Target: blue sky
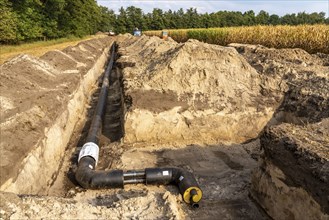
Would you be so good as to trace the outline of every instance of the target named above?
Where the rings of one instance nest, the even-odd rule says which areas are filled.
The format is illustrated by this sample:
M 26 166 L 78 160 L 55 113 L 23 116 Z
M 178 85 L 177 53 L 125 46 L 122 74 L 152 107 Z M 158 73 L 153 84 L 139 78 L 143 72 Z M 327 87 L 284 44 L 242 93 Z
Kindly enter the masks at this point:
M 124 8 L 132 5 L 143 9 L 144 12 L 151 12 L 153 8 L 160 8 L 164 10 L 177 10 L 180 8 L 186 9 L 192 7 L 197 8 L 198 12 L 204 13 L 207 12 L 209 13 L 221 10 L 235 11 L 239 11 L 244 12 L 249 10 L 253 10 L 257 13 L 261 10 L 265 10 L 271 14 L 275 14 L 282 15 L 289 13 L 296 13 L 304 11 L 308 13 L 313 12 L 325 12 L 327 18 L 329 15 L 329 0 L 194 0 L 190 1 L 182 0 L 97 0 L 98 4 L 113 9 L 116 13 L 121 6 L 125 7 Z

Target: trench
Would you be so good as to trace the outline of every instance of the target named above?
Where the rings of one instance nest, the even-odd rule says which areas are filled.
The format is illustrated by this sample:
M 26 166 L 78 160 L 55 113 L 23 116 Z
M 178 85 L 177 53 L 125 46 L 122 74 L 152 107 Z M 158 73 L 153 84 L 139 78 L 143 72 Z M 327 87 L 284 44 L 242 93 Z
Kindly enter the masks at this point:
M 115 63 L 110 75 L 109 92 L 100 140 L 100 157 L 97 169 L 103 170 L 120 169 L 128 170 L 141 169 L 148 167 L 179 167 L 193 170 L 196 175 L 204 193 L 204 197 L 198 210 L 194 211 L 184 204 L 181 209 L 194 219 L 204 219 L 199 216 L 206 216 L 205 220 L 215 218 L 219 215 L 230 216 L 235 219 L 243 218 L 248 219 L 269 219 L 265 212 L 249 197 L 250 179 L 252 170 L 256 168 L 259 155 L 260 144 L 258 139 L 245 144 L 229 145 L 185 145 L 175 148 L 168 146 L 160 149 L 155 146 L 144 146 L 144 149 L 138 150 L 131 144 L 126 144 L 121 140 L 124 136 L 124 117 L 131 104 L 131 98 L 125 95 L 123 83 L 122 66 Z M 144 187 L 139 185 L 135 186 L 126 185 L 124 191 L 117 189 L 105 190 L 93 190 L 89 193 L 84 189 L 80 187 L 75 178 L 77 167 L 78 154 L 85 142 L 100 91 L 101 77 L 97 81 L 98 86 L 92 96 L 85 118 L 79 123 L 72 136 L 56 179 L 47 191 L 46 196 L 60 196 L 66 198 L 73 198 L 82 193 L 93 205 L 111 207 L 118 201 L 116 194 L 120 194 L 127 199 L 148 197 L 146 192 L 154 190 L 162 192 L 166 190 L 175 195 L 180 195 L 174 186 L 163 186 L 161 190 L 155 189 L 151 186 Z M 198 158 L 197 163 L 194 158 Z
M 120 141 L 124 134 L 124 111 L 125 111 L 123 99 L 122 80 L 122 74 L 120 69 L 115 64 L 111 71 L 109 81 L 109 94 L 107 97 L 106 107 L 102 127 L 102 133 L 100 137 L 100 144 L 102 147 L 100 150 L 101 159 L 98 164 L 98 169 L 110 169 L 115 162 L 115 158 L 120 156 L 115 151 L 116 146 L 120 145 Z M 86 140 L 98 100 L 100 93 L 102 82 L 103 74 L 101 74 L 96 83 L 97 87 L 92 94 L 85 116 L 78 123 L 73 133 L 70 141 L 66 149 L 65 156 L 58 171 L 57 176 L 47 191 L 47 195 L 52 196 L 67 196 L 72 197 L 73 193 L 79 184 L 76 180 L 75 175 L 77 168 L 77 164 L 79 153 Z

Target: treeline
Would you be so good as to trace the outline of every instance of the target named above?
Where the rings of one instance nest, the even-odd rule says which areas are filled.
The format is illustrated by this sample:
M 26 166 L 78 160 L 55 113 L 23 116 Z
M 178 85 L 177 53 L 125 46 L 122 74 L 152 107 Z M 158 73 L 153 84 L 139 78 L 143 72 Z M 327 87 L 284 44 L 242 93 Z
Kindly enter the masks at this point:
M 112 22 L 115 24 L 114 30 L 118 33 L 130 32 L 134 27 L 138 27 L 144 30 L 178 29 L 199 28 L 226 27 L 242 26 L 265 25 L 288 25 L 311 24 L 329 24 L 329 18 L 326 18 L 324 12 L 310 14 L 303 12 L 296 14 L 287 14 L 281 17 L 274 14 L 271 15 L 263 10 L 256 14 L 252 10 L 242 13 L 243 12 L 225 11 L 220 11 L 212 13 L 199 14 L 195 8 L 191 8 L 186 10 L 180 9 L 177 11 L 168 10 L 167 12 L 160 9 L 153 9 L 152 13 L 144 14 L 141 9 L 131 6 L 125 9 L 120 7 L 119 13 L 116 17 L 116 20 Z
M 46 39 L 50 39 L 73 36 L 83 37 L 84 36 L 94 34 L 98 31 L 107 31 L 114 26 L 109 26 L 112 21 L 116 19 L 114 13 L 105 7 L 98 6 L 96 0 L 9 0 L 0 0 L 0 43 L 14 43 L 22 41 L 28 41 Z
M 133 28 L 137 27 L 143 30 L 177 29 L 184 28 L 200 28 L 259 25 L 276 25 L 321 24 L 325 23 L 329 25 L 329 18 L 325 18 L 325 13 L 313 13 L 309 14 L 304 12 L 296 14 L 288 14 L 281 17 L 277 15 L 261 11 L 257 14 L 252 10 L 244 13 L 227 11 L 221 11 L 214 13 L 199 14 L 195 8 L 191 8 L 185 11 L 182 9 L 175 11 L 170 10 L 166 11 L 156 8 L 150 13 L 145 13 L 139 8 L 132 6 L 125 8 L 120 8 L 119 14 L 115 14 L 114 11 L 102 6 L 98 6 L 96 0 L 0 0 L 0 43 L 15 43 L 23 41 L 30 41 L 44 39 L 51 39 L 63 37 L 74 36 L 81 37 L 87 35 L 94 34 L 98 31 L 107 31 L 112 30 L 118 33 L 132 32 Z

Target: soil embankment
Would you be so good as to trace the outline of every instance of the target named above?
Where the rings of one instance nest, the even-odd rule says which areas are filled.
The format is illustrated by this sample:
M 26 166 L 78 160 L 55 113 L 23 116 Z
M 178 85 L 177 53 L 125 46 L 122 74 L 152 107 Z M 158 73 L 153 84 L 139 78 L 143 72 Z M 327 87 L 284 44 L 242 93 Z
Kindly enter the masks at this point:
M 21 55 L 7 62 L 1 66 L 1 177 L 1 190 L 19 193 L 40 193 L 47 188 L 53 182 L 64 155 L 65 150 L 75 126 L 80 117 L 84 114 L 87 102 L 94 88 L 95 82 L 100 75 L 107 59 L 108 48 L 112 41 L 107 38 L 83 42 L 74 47 L 69 47 L 62 51 L 51 51 L 39 58 L 26 55 Z
M 300 49 L 271 49 L 260 46 L 232 44 L 263 77 L 267 83 L 267 93 L 272 96 L 281 92 L 271 86 L 272 82 L 278 82 L 288 87 L 282 102 L 260 138 L 261 146 L 264 151 L 259 168 L 255 170 L 252 181 L 252 195 L 265 210 L 275 219 L 329 219 L 328 181 L 329 166 L 329 70 L 328 55 L 320 54 L 311 55 Z

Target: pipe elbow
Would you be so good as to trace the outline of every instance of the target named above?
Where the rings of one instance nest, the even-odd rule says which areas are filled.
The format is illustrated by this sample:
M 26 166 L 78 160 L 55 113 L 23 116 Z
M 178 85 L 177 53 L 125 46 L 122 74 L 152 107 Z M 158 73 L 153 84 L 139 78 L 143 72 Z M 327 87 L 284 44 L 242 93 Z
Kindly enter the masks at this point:
M 180 168 L 172 168 L 173 170 L 173 180 L 177 185 L 182 196 L 184 201 L 189 204 L 194 208 L 198 208 L 199 206 L 198 204 L 202 198 L 202 191 L 199 186 L 199 185 L 196 180 L 196 179 L 192 173 Z
M 79 162 L 77 170 L 75 174 L 75 178 L 79 184 L 81 186 L 86 189 L 87 189 L 91 188 L 93 175 L 94 175 L 93 168 L 90 167 L 85 165 L 86 163 L 91 164 L 88 162 L 92 162 L 91 158 L 85 158 Z
M 146 168 L 145 171 L 145 180 L 146 184 L 173 184 L 177 185 L 182 196 L 185 202 L 192 205 L 192 207 L 197 208 L 198 204 L 202 197 L 202 192 L 193 174 L 183 169 L 179 168 Z
M 75 177 L 78 183 L 84 188 L 88 189 L 111 188 L 123 188 L 124 183 L 123 178 L 123 172 L 122 170 L 100 171 L 96 171 L 94 170 L 95 164 L 95 160 L 91 157 L 83 157 L 79 162 L 77 171 L 75 175 Z

